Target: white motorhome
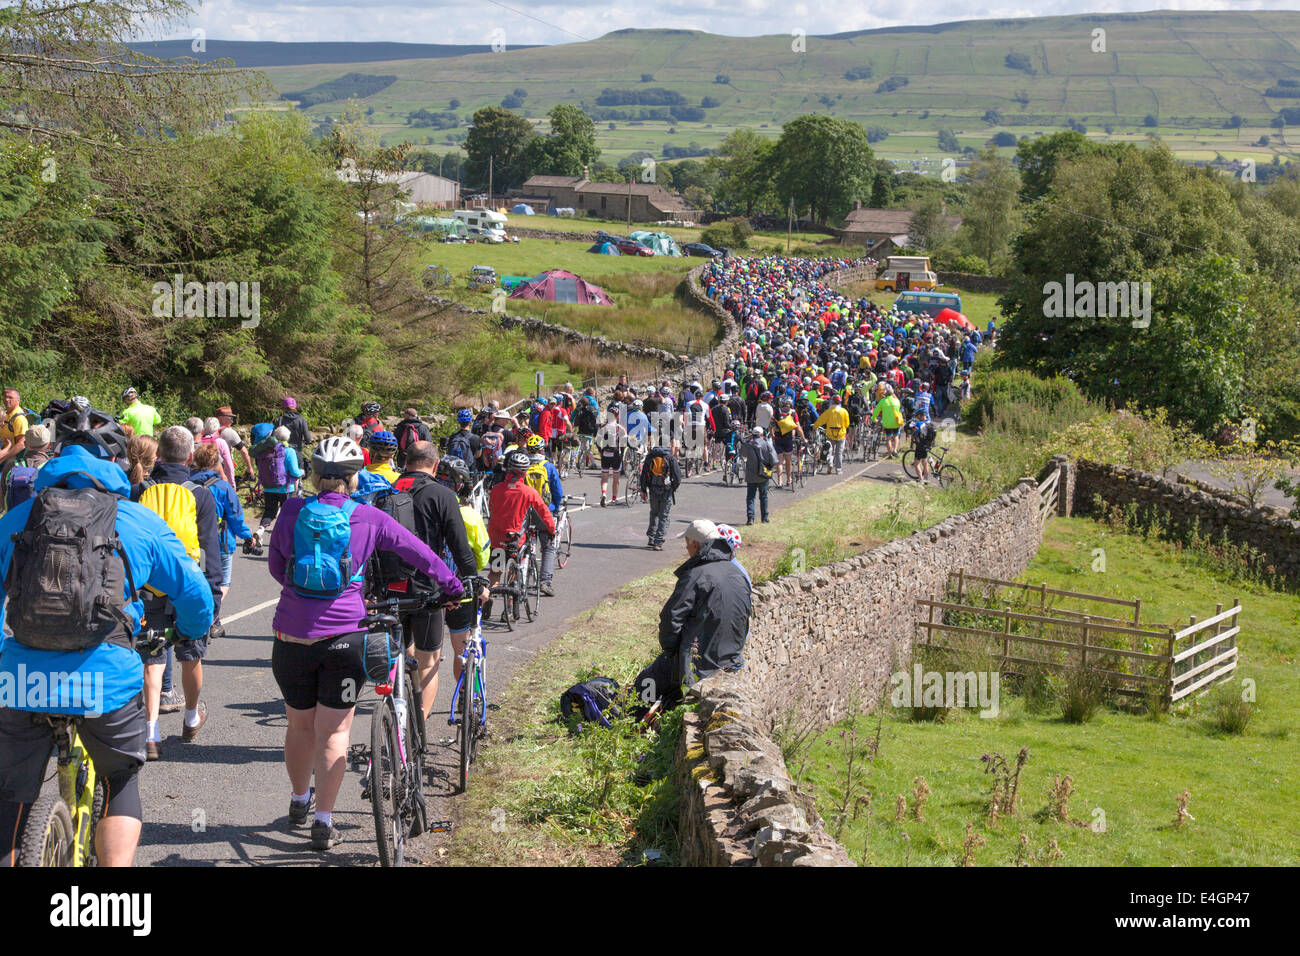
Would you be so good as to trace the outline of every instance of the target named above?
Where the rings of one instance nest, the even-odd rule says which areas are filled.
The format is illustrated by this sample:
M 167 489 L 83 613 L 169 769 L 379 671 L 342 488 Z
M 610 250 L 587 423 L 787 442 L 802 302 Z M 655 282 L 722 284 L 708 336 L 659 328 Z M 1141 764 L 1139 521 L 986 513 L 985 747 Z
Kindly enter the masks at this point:
M 505 228 L 507 223 L 506 217 L 498 212 L 482 209 L 459 209 L 452 212 L 455 218 L 464 222 L 470 237 L 482 241 L 494 243 L 504 242 L 506 238 Z

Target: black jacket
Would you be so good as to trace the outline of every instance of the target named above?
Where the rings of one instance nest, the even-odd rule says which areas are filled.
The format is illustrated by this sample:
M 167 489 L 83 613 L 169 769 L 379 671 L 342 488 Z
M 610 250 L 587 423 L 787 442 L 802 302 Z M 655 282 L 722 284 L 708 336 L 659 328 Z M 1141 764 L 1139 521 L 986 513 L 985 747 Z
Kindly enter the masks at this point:
M 456 494 L 425 472 L 407 472 L 399 477 L 397 487 L 410 493 L 414 503 L 416 535 L 462 577 L 473 576 L 476 572 L 476 560 L 468 541 Z M 417 573 L 416 580 L 426 590 L 433 590 L 437 587 L 423 575 Z
M 699 677 L 706 677 L 723 668 L 737 668 L 744 664 L 741 654 L 748 633 L 752 597 L 750 584 L 741 568 L 734 562 L 732 549 L 724 539 L 719 538 L 703 546 L 697 555 L 676 569 L 677 585 L 660 613 L 659 642 L 664 652 L 677 658 L 679 673 L 691 674 L 685 665 L 694 648 L 695 673 Z
M 313 438 L 305 418 L 295 410 L 288 410 L 276 420 L 277 426 L 283 426 L 289 430 L 289 444 L 294 447 L 300 453 L 304 447 L 311 444 Z

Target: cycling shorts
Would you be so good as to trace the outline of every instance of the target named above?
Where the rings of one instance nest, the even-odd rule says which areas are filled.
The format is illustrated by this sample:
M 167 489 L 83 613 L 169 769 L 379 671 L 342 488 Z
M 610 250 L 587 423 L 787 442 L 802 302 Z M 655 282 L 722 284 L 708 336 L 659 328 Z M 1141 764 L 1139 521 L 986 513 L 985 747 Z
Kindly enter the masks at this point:
M 286 639 L 277 633 L 272 653 L 272 672 L 287 706 L 300 710 L 308 710 L 318 705 L 338 709 L 352 709 L 368 679 L 362 658 L 364 632 L 355 632 L 321 639 L 308 644 Z
M 609 474 L 621 470 L 623 462 L 623 451 L 619 448 L 606 447 L 601 450 L 601 469 L 603 474 Z
M 438 608 L 404 616 L 403 627 L 406 638 L 412 642 L 417 650 L 428 653 L 441 651 L 445 633 L 444 620 L 444 612 Z
M 794 452 L 795 448 L 795 433 L 791 432 L 786 435 L 777 434 L 773 439 L 773 444 L 775 451 L 779 454 L 790 454 Z
M 146 715 L 142 692 L 138 694 L 122 707 L 96 717 L 85 716 L 78 728 L 80 738 L 94 764 L 97 775 L 105 780 L 108 788 L 108 801 L 105 815 L 143 819 L 137 774 L 145 761 Z M 31 804 L 37 799 L 53 748 L 53 735 L 45 715 L 5 708 L 0 710 L 0 819 L 13 815 L 13 802 Z M 0 854 L 10 849 L 8 828 L 0 839 Z M 49 786 L 58 786 L 52 779 Z

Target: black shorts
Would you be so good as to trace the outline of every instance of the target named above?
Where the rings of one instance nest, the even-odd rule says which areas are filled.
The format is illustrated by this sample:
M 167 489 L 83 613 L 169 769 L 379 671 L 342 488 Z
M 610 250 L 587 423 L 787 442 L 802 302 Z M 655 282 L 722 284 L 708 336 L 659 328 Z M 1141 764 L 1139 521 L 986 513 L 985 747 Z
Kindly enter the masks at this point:
M 441 651 L 445 633 L 444 620 L 444 613 L 440 608 L 409 615 L 403 619 L 403 626 L 406 637 L 412 642 L 417 650 L 428 653 Z
M 928 458 L 933 446 L 933 441 L 926 443 L 920 443 L 915 446 L 915 459 L 923 461 Z
M 166 598 L 161 598 L 149 592 L 143 592 L 144 616 L 150 627 L 175 627 L 176 618 L 174 608 Z M 195 640 L 179 641 L 172 646 L 175 660 L 185 662 L 205 659 L 209 636 L 206 634 Z M 149 656 L 140 651 L 140 655 L 145 666 L 165 664 L 166 649 L 155 655 Z
M 602 472 L 613 472 L 621 470 L 623 462 L 623 454 L 622 449 L 614 447 L 606 447 L 601 450 L 601 468 Z
M 467 631 L 474 627 L 477 620 L 476 601 L 471 601 L 467 603 L 459 603 L 453 608 L 447 610 L 445 616 L 446 627 L 449 631 L 457 633 Z
M 794 452 L 795 448 L 795 434 L 792 430 L 789 434 L 785 435 L 778 434 L 773 437 L 773 442 L 774 450 L 779 454 L 789 454 Z
M 362 658 L 364 632 L 355 632 L 322 639 L 310 645 L 276 639 L 272 650 L 272 671 L 287 706 L 300 710 L 307 710 L 319 705 L 337 709 L 352 709 L 367 681 L 367 675 Z
M 97 717 L 85 717 L 78 728 L 81 740 L 95 766 L 96 774 L 107 782 L 108 789 L 106 816 L 125 816 L 141 820 L 142 810 L 138 785 L 138 771 L 145 761 L 146 713 L 141 692 L 124 705 Z M 0 708 L 0 805 L 11 802 L 31 804 L 38 796 L 53 747 L 53 734 L 43 714 Z M 8 833 L 0 837 L 0 853 L 8 849 Z

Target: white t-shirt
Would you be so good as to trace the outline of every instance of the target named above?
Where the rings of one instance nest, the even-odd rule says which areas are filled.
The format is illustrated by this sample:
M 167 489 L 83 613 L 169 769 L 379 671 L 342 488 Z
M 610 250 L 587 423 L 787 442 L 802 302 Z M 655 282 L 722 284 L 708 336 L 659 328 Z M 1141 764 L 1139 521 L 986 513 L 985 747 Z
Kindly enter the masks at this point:
M 597 446 L 603 449 L 622 449 L 626 442 L 627 430 L 621 425 L 613 421 L 603 426 L 597 436 Z
M 769 427 L 773 417 L 774 411 L 770 403 L 764 402 L 760 402 L 756 408 L 755 413 L 755 425 L 764 428 L 765 432 Z
M 225 427 L 220 432 L 220 438 L 224 440 L 230 449 L 238 450 L 244 447 L 244 443 L 235 430 L 231 427 Z

